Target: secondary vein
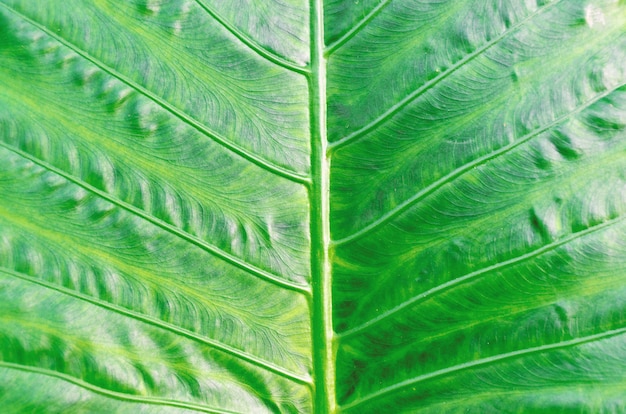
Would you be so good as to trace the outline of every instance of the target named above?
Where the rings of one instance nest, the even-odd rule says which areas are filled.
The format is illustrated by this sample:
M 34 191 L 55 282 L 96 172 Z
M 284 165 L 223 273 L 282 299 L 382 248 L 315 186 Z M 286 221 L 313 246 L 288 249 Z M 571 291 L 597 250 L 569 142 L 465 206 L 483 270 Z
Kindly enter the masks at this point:
M 412 306 L 434 297 L 468 282 L 483 276 L 489 273 L 509 267 L 540 256 L 575 240 L 599 231 L 623 221 L 626 217 L 619 217 L 572 234 L 564 238 L 545 245 L 535 250 L 514 258 L 509 259 L 504 261 L 456 278 L 413 297 L 360 325 L 345 331 L 338 334 L 338 339 L 343 340 L 369 330 L 380 323 L 402 312 L 407 310 Z
M 94 194 L 131 213 L 190 243 L 252 275 L 281 287 L 308 295 L 310 294 L 309 287 L 292 282 L 252 265 L 231 254 L 224 251 L 210 244 L 205 241 L 182 230 L 154 216 L 95 187 L 48 163 L 5 142 L 0 140 L 0 146 L 34 163 L 51 172 L 56 174 Z
M 325 55 L 328 57 L 338 50 L 342 46 L 359 32 L 377 16 L 392 0 L 383 0 L 375 7 L 361 20 L 340 38 L 331 44 L 326 47 L 325 51 Z
M 276 175 L 297 183 L 302 184 L 309 185 L 310 179 L 307 177 L 266 160 L 231 142 L 192 117 L 131 79 L 113 69 L 74 44 L 63 38 L 44 26 L 3 3 L 0 3 L 0 6 L 3 7 L 11 13 L 42 31 L 52 38 L 67 47 L 111 76 L 117 79 L 147 98 L 202 134 L 227 149 L 259 167 Z
M 27 282 L 36 284 L 48 289 L 56 291 L 64 295 L 72 297 L 99 307 L 165 330 L 212 347 L 239 359 L 243 360 L 268 371 L 288 379 L 296 383 L 306 385 L 310 384 L 310 379 L 289 371 L 270 362 L 264 360 L 223 343 L 214 340 L 177 326 L 149 316 L 122 307 L 63 287 L 52 283 L 5 268 L 0 267 L 0 272 L 13 277 L 18 278 Z
M 405 211 L 437 190 L 475 168 L 509 152 L 535 137 L 549 130 L 555 126 L 566 120 L 573 115 L 583 110 L 623 86 L 624 85 L 620 85 L 599 94 L 544 126 L 497 150 L 480 157 L 458 168 L 438 179 L 374 221 L 351 235 L 334 241 L 334 245 L 342 245 L 359 239 L 384 225 Z
M 261 46 L 255 41 L 234 26 L 228 22 L 202 0 L 195 0 L 197 4 L 219 23 L 228 31 L 243 43 L 260 56 L 273 63 L 284 68 L 300 74 L 306 75 L 310 73 L 310 69 L 298 65 L 278 55 Z
M 357 399 L 341 407 L 342 411 L 352 410 L 366 403 L 370 403 L 387 395 L 415 385 L 422 382 L 476 367 L 487 366 L 504 360 L 517 358 L 539 353 L 572 347 L 621 335 L 626 333 L 626 328 L 619 328 L 597 334 L 585 336 L 566 341 L 529 348 L 497 355 L 459 364 L 415 377 L 381 389 L 370 394 Z
M 238 414 L 237 412 L 222 410 L 209 407 L 202 405 L 180 401 L 156 398 L 127 394 L 113 391 L 102 388 L 66 374 L 55 371 L 32 366 L 28 366 L 4 361 L 0 361 L 0 368 L 18 370 L 57 378 L 106 397 L 122 401 L 154 405 L 160 405 L 198 411 L 213 414 Z
M 335 151 L 340 148 L 355 142 L 393 117 L 409 104 L 461 68 L 467 63 L 475 59 L 498 43 L 506 37 L 520 28 L 529 21 L 547 10 L 556 4 L 561 0 L 556 0 L 536 10 L 536 11 L 509 28 L 496 37 L 455 63 L 447 69 L 412 92 L 368 124 L 355 131 L 341 139 L 334 142 L 329 145 L 330 151 Z

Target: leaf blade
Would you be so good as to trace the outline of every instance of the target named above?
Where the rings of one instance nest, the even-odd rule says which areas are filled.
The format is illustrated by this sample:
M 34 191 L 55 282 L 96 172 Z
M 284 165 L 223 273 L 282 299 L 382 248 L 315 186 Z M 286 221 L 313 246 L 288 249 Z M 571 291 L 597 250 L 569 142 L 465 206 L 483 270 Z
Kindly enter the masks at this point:
M 541 413 L 623 409 L 624 297 L 626 186 L 626 69 L 625 4 L 612 0 L 462 0 L 280 0 L 213 2 L 204 0 L 54 1 L 37 6 L 25 0 L 0 0 L 0 390 L 0 404 L 15 410 L 65 411 L 66 407 L 119 412 L 478 412 L 507 412 L 518 408 Z
M 331 171 L 331 220 L 335 308 L 333 325 L 337 333 L 337 396 L 340 410 L 366 412 L 437 412 L 509 412 L 518 406 L 501 403 L 526 398 L 524 407 L 539 412 L 565 412 L 572 407 L 593 411 L 623 404 L 615 393 L 621 382 L 614 377 L 601 349 L 586 354 L 564 351 L 551 363 L 587 369 L 590 387 L 581 385 L 563 369 L 546 370 L 546 398 L 533 405 L 529 400 L 535 377 L 549 358 L 529 354 L 522 363 L 509 365 L 499 357 L 543 349 L 624 329 L 623 303 L 612 296 L 612 289 L 620 289 L 623 273 L 624 161 L 624 111 L 624 69 L 623 5 L 607 2 L 498 3 L 446 2 L 394 2 L 330 57 L 329 119 L 334 130 Z M 467 55 L 457 53 L 470 43 L 449 39 L 482 27 L 486 43 L 475 42 Z M 509 18 L 507 23 L 478 12 L 487 10 Z M 441 36 L 427 37 L 423 31 L 444 27 Z M 481 370 L 479 361 L 493 361 L 493 369 Z M 621 335 L 610 348 L 619 356 Z M 597 370 L 586 364 L 586 358 L 598 360 Z M 342 130 L 354 136 L 341 144 Z M 606 404 L 593 394 L 611 396 Z M 589 316 L 579 311 L 586 306 L 593 307 Z M 453 368 L 468 366 L 467 376 Z M 590 397 L 587 405 L 576 393 Z

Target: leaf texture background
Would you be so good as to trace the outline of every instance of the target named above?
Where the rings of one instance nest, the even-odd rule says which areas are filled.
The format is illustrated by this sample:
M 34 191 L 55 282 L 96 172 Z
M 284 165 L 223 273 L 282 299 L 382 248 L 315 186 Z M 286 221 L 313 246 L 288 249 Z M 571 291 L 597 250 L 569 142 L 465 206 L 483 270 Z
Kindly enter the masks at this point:
M 187 413 L 381 413 L 605 413 L 626 411 L 626 35 L 626 3 L 621 0 L 232 0 L 31 1 L 0 0 L 0 407 L 2 412 Z

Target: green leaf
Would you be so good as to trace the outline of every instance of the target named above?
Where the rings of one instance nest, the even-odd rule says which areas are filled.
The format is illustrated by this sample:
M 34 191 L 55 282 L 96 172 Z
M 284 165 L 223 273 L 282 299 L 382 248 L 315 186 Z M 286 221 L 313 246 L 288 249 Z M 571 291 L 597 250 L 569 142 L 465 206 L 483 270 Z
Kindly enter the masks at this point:
M 626 94 L 626 3 L 622 0 L 129 0 L 0 1 L 0 406 L 3 412 L 88 413 L 444 413 L 586 413 L 626 411 Z

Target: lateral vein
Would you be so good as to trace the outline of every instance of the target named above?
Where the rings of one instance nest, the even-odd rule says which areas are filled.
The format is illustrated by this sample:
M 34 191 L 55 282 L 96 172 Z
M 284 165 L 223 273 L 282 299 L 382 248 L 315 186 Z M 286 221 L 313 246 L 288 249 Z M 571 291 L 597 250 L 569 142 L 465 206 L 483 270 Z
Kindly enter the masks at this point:
M 539 15 L 561 1 L 562 0 L 556 0 L 536 10 L 536 11 L 509 28 L 502 33 L 449 67 L 438 75 L 415 90 L 368 124 L 337 141 L 333 142 L 329 145 L 329 150 L 334 151 L 347 145 L 355 142 L 393 117 L 405 107 L 419 97 L 434 87 L 469 62 L 480 56 L 509 35 L 513 33 L 535 17 Z
M 620 328 L 608 331 L 597 334 L 585 336 L 566 341 L 529 348 L 497 355 L 459 364 L 415 377 L 381 389 L 370 394 L 357 399 L 341 407 L 342 411 L 352 410 L 357 407 L 383 397 L 387 395 L 415 385 L 422 382 L 476 367 L 487 366 L 504 360 L 517 358 L 539 353 L 562 349 L 610 338 L 619 335 L 626 334 L 626 328 Z
M 213 414 L 240 414 L 232 411 L 221 410 L 197 404 L 173 400 L 147 397 L 122 393 L 102 388 L 79 379 L 66 374 L 51 370 L 37 367 L 22 365 L 10 362 L 0 361 L 0 367 L 7 369 L 18 370 L 52 377 L 66 381 L 80 387 L 109 398 L 136 403 L 167 406 L 198 411 Z
M 463 175 L 469 171 L 509 152 L 539 135 L 549 130 L 569 118 L 573 115 L 582 111 L 601 99 L 609 95 L 624 85 L 620 85 L 597 95 L 587 101 L 542 127 L 499 149 L 478 158 L 458 168 L 438 179 L 374 221 L 351 235 L 334 241 L 333 245 L 342 245 L 359 239 L 387 223 L 404 212 L 409 208 L 444 186 Z
M 338 50 L 342 46 L 359 32 L 377 16 L 392 0 L 383 0 L 375 7 L 363 18 L 354 26 L 340 38 L 331 44 L 326 47 L 325 51 L 325 55 L 328 57 Z
M 286 289 L 292 290 L 306 295 L 310 294 L 309 287 L 292 282 L 252 265 L 231 254 L 224 251 L 210 244 L 205 241 L 182 230 L 160 219 L 149 214 L 142 210 L 107 193 L 38 158 L 15 147 L 0 140 L 0 146 L 40 166 L 45 169 L 62 177 L 69 181 L 127 211 L 190 243 L 236 267 L 244 271 L 261 279 Z
M 300 66 L 270 51 L 252 39 L 227 21 L 202 0 L 195 0 L 198 5 L 229 32 L 243 43 L 250 49 L 255 52 L 260 56 L 273 63 L 279 66 L 297 73 L 305 75 L 311 74 L 308 68 Z
M 310 379 L 296 374 L 274 364 L 220 342 L 152 317 L 122 307 L 66 288 L 52 283 L 5 268 L 0 267 L 0 272 L 5 274 L 58 292 L 64 295 L 69 296 L 119 314 L 176 334 L 212 347 L 223 352 L 299 384 L 306 385 L 310 385 Z
M 524 254 L 467 274 L 430 289 L 403 302 L 393 308 L 358 326 L 337 334 L 339 339 L 343 340 L 368 330 L 382 322 L 406 310 L 412 306 L 450 290 L 468 282 L 483 276 L 491 272 L 503 269 L 540 256 L 575 240 L 596 232 L 600 231 L 624 220 L 626 216 L 613 219 L 575 233 L 554 242 L 545 245 L 533 251 Z
M 117 79 L 166 110 L 183 122 L 218 144 L 261 168 L 278 176 L 300 184 L 309 185 L 311 180 L 307 177 L 266 160 L 231 142 L 181 110 L 141 85 L 110 67 L 77 46 L 63 38 L 44 26 L 3 3 L 0 3 L 0 6 L 3 7 L 11 13 L 47 34 L 49 36 L 73 51 L 86 60 L 90 62 L 111 76 Z

